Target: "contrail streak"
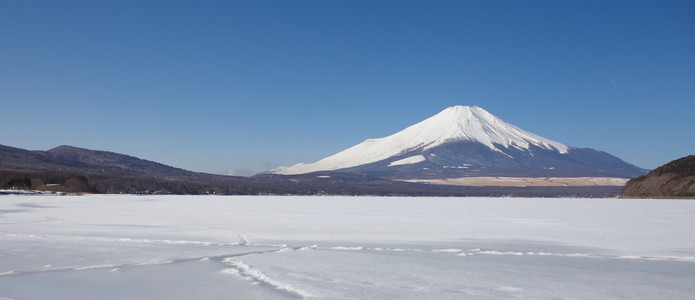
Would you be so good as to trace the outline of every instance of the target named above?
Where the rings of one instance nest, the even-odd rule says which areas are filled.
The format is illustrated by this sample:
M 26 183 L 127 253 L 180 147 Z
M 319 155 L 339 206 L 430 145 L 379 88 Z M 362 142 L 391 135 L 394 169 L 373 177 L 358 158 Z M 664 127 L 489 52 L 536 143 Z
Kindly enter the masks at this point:
M 616 83 L 604 72 L 602 72 L 604 76 L 613 86 L 617 88 L 618 87 Z

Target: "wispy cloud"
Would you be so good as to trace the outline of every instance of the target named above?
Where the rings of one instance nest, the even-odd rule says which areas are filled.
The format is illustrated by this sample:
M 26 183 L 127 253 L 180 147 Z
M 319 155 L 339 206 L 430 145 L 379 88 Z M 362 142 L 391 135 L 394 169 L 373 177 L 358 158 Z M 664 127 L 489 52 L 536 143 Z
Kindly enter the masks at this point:
M 271 170 L 281 166 L 281 164 L 274 162 L 264 162 L 260 168 L 261 169 L 255 168 L 239 168 L 231 167 L 227 168 L 225 172 L 220 173 L 224 175 L 235 176 L 242 176 L 246 177 L 251 176 Z
M 607 73 L 603 72 L 602 73 L 607 80 L 615 87 L 619 87 L 617 85 Z
M 253 171 L 253 170 L 241 168 L 239 169 L 232 168 L 228 168 L 225 175 L 234 176 L 242 176 L 246 177 L 255 175 L 258 172 Z

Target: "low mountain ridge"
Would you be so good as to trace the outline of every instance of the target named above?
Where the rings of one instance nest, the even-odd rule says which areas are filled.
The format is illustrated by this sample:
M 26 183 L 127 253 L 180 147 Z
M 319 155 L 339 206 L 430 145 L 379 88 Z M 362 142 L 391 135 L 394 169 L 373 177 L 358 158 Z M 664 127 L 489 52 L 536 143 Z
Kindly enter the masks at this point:
M 190 179 L 202 174 L 173 167 L 127 155 L 112 152 L 87 149 L 64 145 L 45 151 L 32 151 L 0 145 L 0 168 L 22 171 L 52 171 L 69 172 L 85 174 L 106 174 L 120 176 L 140 176 L 157 177 L 173 179 Z
M 603 197 L 614 196 L 619 193 L 619 187 L 606 186 L 586 187 L 465 187 L 403 182 L 362 174 L 334 172 L 320 172 L 296 175 L 263 174 L 249 177 L 228 176 L 193 172 L 117 153 L 62 146 L 46 151 L 33 151 L 0 145 L 0 195 L 6 189 L 33 189 L 75 193 L 84 192 L 94 193 L 169 194 L 279 195 L 358 195 L 393 196 L 509 196 L 532 197 Z
M 119 175 L 128 175 L 158 177 L 173 179 L 189 179 L 201 174 L 169 166 L 159 163 L 142 159 L 132 156 L 107 151 L 93 150 L 64 145 L 46 151 L 54 160 L 66 164 L 66 171 L 77 171 L 91 173 L 104 173 L 107 169 L 110 174 Z

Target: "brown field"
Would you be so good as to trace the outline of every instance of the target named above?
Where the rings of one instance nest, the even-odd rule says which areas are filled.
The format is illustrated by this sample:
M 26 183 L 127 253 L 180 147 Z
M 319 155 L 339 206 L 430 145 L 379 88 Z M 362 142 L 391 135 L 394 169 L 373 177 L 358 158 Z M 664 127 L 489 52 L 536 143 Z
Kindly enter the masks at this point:
M 541 177 L 537 178 L 529 177 L 464 177 L 462 178 L 434 179 L 424 179 L 402 180 L 407 182 L 411 182 L 435 184 L 445 185 L 468 186 L 507 186 L 516 187 L 539 186 L 623 186 L 629 179 L 624 178 L 604 177 Z

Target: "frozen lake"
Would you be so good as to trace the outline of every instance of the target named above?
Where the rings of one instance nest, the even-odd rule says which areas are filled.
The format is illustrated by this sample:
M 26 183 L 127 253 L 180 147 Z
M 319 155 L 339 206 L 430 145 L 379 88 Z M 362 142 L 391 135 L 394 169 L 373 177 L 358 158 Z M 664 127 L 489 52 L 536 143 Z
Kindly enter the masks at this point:
M 695 200 L 472 198 L 286 197 L 268 197 L 90 195 L 86 196 L 0 196 L 0 299 L 439 299 L 691 299 L 695 297 Z

